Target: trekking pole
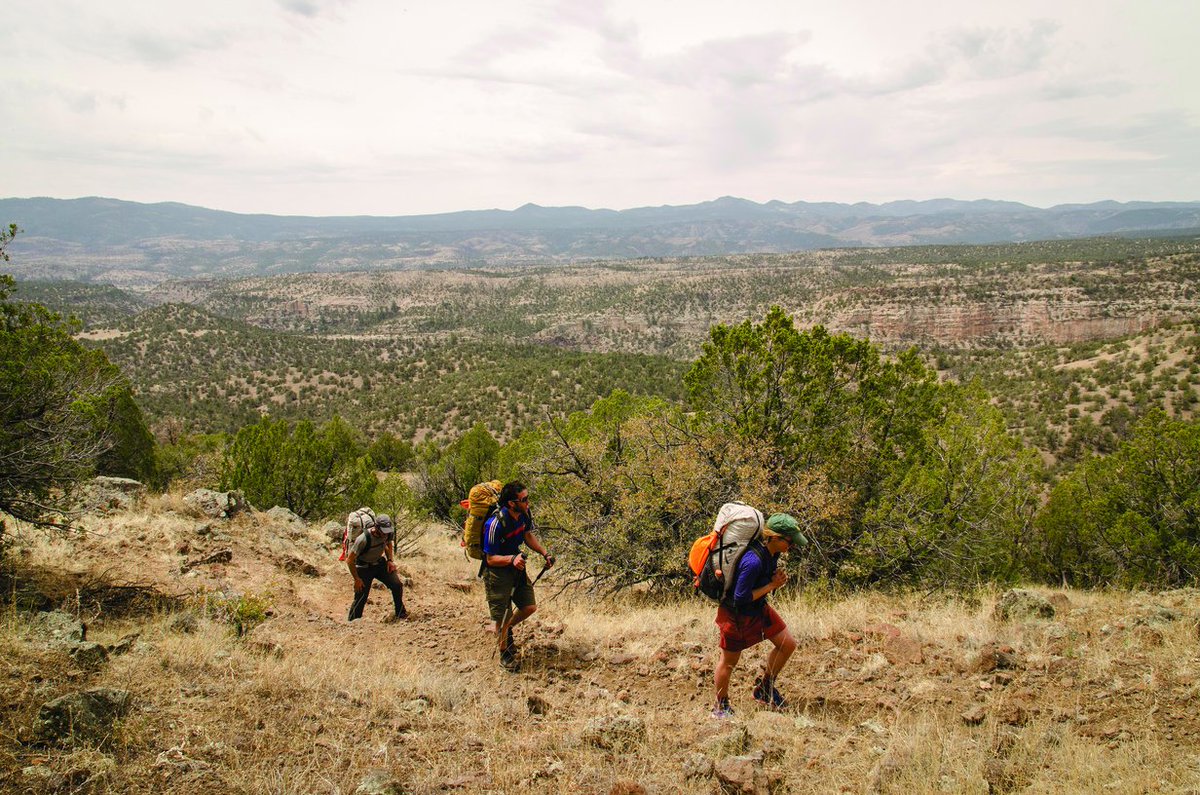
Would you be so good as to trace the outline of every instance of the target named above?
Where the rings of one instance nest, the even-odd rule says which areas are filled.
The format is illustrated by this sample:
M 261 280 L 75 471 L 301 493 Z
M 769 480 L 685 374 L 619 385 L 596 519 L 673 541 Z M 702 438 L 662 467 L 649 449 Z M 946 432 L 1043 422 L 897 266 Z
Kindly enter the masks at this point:
M 496 633 L 498 641 L 497 644 L 497 648 L 499 648 L 499 642 L 505 635 L 508 629 L 508 623 L 512 616 L 512 605 L 511 601 L 506 608 L 501 621 L 497 624 Z

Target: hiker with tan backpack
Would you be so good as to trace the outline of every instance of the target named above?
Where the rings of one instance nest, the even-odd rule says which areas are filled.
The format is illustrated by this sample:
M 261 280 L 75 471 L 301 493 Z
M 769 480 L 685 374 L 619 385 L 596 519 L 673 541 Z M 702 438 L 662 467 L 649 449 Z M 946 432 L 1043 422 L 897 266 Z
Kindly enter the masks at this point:
M 520 668 L 512 628 L 530 617 L 536 610 L 533 585 L 528 576 L 525 554 L 520 547 L 524 544 L 544 558 L 546 568 L 552 567 L 555 560 L 536 536 L 529 507 L 529 491 L 520 481 L 512 481 L 503 485 L 494 509 L 485 522 L 482 539 L 483 577 L 491 619 L 495 622 L 501 666 L 512 673 Z
M 403 602 L 403 584 L 399 577 L 394 559 L 394 526 L 388 514 L 370 515 L 361 510 L 351 515 L 348 526 L 350 532 L 358 531 L 358 535 L 347 544 L 345 559 L 354 582 L 354 599 L 348 613 L 348 622 L 361 618 L 374 580 L 378 580 L 391 591 L 395 612 L 384 620 L 388 622 L 407 619 L 408 614 Z
M 770 641 L 774 647 L 768 656 L 763 675 L 756 679 L 752 693 L 754 700 L 773 709 L 785 709 L 786 700 L 775 686 L 778 675 L 796 648 L 796 643 L 782 618 L 767 602 L 768 596 L 788 581 L 786 572 L 777 565 L 779 556 L 807 544 L 794 517 L 784 513 L 774 514 L 764 522 L 762 513 L 751 506 L 736 502 L 723 505 L 716 519 L 713 532 L 696 540 L 688 560 L 696 576 L 696 589 L 719 602 L 715 621 L 720 633 L 720 656 L 714 675 L 716 703 L 711 714 L 718 719 L 734 715 L 728 696 L 730 679 L 743 651 L 764 640 Z

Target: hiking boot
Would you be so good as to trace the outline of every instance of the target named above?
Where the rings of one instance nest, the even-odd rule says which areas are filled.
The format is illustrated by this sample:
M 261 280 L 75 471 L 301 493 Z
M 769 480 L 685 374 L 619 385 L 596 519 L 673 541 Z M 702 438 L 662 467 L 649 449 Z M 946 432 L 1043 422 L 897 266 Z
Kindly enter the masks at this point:
M 713 718 L 720 719 L 725 719 L 733 717 L 735 713 L 729 702 L 728 698 L 722 698 L 717 700 L 711 714 Z
M 769 678 L 760 677 L 756 679 L 752 694 L 755 701 L 769 708 L 779 710 L 785 709 L 787 705 L 786 699 L 782 695 L 774 686 L 773 681 Z
M 388 616 L 383 619 L 383 623 L 390 624 L 408 620 L 408 615 L 407 610 Z
M 520 668 L 520 663 L 510 647 L 500 651 L 500 663 L 501 667 L 510 672 L 517 672 Z

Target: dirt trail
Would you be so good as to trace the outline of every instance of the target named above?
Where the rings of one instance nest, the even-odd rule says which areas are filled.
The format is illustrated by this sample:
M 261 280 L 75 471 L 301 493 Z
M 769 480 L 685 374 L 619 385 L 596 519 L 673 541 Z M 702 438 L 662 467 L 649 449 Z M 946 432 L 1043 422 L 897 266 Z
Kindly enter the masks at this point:
M 314 752 L 342 764 L 346 752 L 330 732 L 353 730 L 362 720 L 403 753 L 399 766 L 421 787 L 475 792 L 532 786 L 535 791 L 603 791 L 624 777 L 645 783 L 654 791 L 707 791 L 710 785 L 681 778 L 681 765 L 694 753 L 712 753 L 711 739 L 731 727 L 709 716 L 716 645 L 711 604 L 638 605 L 552 599 L 556 577 L 550 572 L 537 586 L 539 613 L 515 631 L 523 666 L 515 675 L 500 668 L 494 636 L 485 631 L 487 609 L 476 567 L 442 531 L 430 532 L 416 555 L 400 560 L 410 620 L 389 624 L 390 593 L 376 586 L 361 621 L 345 621 L 353 590 L 346 566 L 314 527 L 281 525 L 258 515 L 214 522 L 174 514 L 105 519 L 88 535 L 51 552 L 53 560 L 68 559 L 78 572 L 106 572 L 126 581 L 151 582 L 164 593 L 271 593 L 274 615 L 250 634 L 247 643 L 279 646 L 279 664 L 315 665 L 308 697 L 320 702 L 300 706 Z M 1200 591 L 1118 596 L 1058 592 L 1054 619 L 1001 623 L 990 618 L 990 602 L 972 610 L 867 596 L 836 602 L 780 601 L 779 608 L 800 645 L 779 683 L 792 705 L 781 715 L 754 704 L 748 693 L 768 644 L 745 652 L 730 689 L 738 724 L 752 730 L 758 746 L 795 791 L 838 791 L 842 780 L 856 792 L 884 749 L 917 742 L 912 727 L 934 727 L 944 743 L 955 743 L 962 753 L 1001 758 L 1018 741 L 1031 758 L 1054 760 L 1056 737 L 1076 738 L 1112 758 L 1114 772 L 1145 753 L 1144 767 L 1176 768 L 1172 781 L 1186 781 L 1200 733 L 1194 699 L 1200 691 L 1200 658 L 1196 646 Z M 394 686 L 404 699 L 421 696 L 420 671 L 433 672 L 429 713 L 414 725 L 399 706 L 360 702 L 340 680 L 324 681 L 322 671 L 360 658 L 386 671 L 390 659 L 404 660 L 410 678 Z M 592 748 L 578 739 L 588 719 L 624 710 L 646 721 L 649 744 L 630 757 Z M 508 755 L 508 735 L 492 733 L 497 721 L 524 721 L 522 742 L 550 750 L 520 779 L 491 763 Z M 178 674 L 185 681 L 208 677 L 210 688 L 229 687 L 219 665 L 198 661 Z M 265 699 L 253 708 L 286 715 L 291 707 L 249 681 L 243 686 Z M 474 754 L 460 758 L 464 723 L 472 725 Z M 228 745 L 270 743 L 234 730 Z M 348 779 L 359 774 L 358 762 L 342 771 Z
M 1021 651 L 1001 642 L 971 651 L 967 642 L 946 646 L 924 640 L 902 611 L 870 623 L 813 637 L 793 627 L 799 646 L 780 682 L 790 701 L 789 714 L 808 714 L 854 725 L 866 721 L 890 722 L 902 712 L 932 712 L 957 722 L 991 715 L 1006 725 L 1021 726 L 1036 720 L 1070 724 L 1086 735 L 1113 742 L 1147 732 L 1182 748 L 1200 743 L 1200 718 L 1190 706 L 1197 687 L 1193 674 L 1164 669 L 1147 658 L 1164 643 L 1164 630 L 1184 616 L 1177 608 L 1150 606 L 1146 615 L 1102 616 L 1064 606 L 1043 649 Z M 414 584 L 405 591 L 410 620 L 393 624 L 381 623 L 391 610 L 390 593 L 376 584 L 363 620 L 348 627 L 344 617 L 350 598 L 349 575 L 340 567 L 326 573 L 308 588 L 297 610 L 282 605 L 279 618 L 319 615 L 321 632 L 354 633 L 355 642 L 377 650 L 400 649 L 434 666 L 461 674 L 464 689 L 491 692 L 526 686 L 556 685 L 559 698 L 578 702 L 569 707 L 585 713 L 598 687 L 635 708 L 673 711 L 691 721 L 707 720 L 717 636 L 707 612 L 658 634 L 649 625 L 594 645 L 565 630 L 550 575 L 538 584 L 539 614 L 515 630 L 522 661 L 521 673 L 513 674 L 500 669 L 494 635 L 487 632 L 483 583 L 473 576 L 478 564 L 450 551 L 443 555 L 435 551 L 400 563 Z M 733 679 L 733 702 L 744 710 L 759 710 L 748 695 L 755 671 L 765 657 L 767 643 L 745 653 Z M 1106 656 L 1102 676 L 1089 663 L 1088 654 Z

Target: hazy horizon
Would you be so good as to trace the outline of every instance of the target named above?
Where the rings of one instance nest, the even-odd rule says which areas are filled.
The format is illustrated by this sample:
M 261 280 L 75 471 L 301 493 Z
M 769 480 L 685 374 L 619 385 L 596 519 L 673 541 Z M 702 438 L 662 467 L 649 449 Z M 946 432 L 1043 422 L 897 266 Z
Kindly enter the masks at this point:
M 653 0 L 522 0 L 502 6 L 471 0 L 408 7 L 379 0 L 282 0 L 253 4 L 222 0 L 202 5 L 66 0 L 12 0 L 0 37 L 0 106 L 7 108 L 0 169 L 13 196 L 116 196 L 143 203 L 171 201 L 241 213 L 397 216 L 523 206 L 615 208 L 691 205 L 729 194 L 753 201 L 870 202 L 935 199 L 1015 201 L 1038 208 L 1099 201 L 1190 201 L 1200 196 L 1200 51 L 1191 40 L 1200 23 L 1200 3 L 1174 0 L 1138 4 L 1122 0 L 1031 0 L 947 7 L 933 0 L 888 5 L 861 0 L 821 5 L 769 0 L 736 8 L 715 0 L 698 0 L 685 6 Z

